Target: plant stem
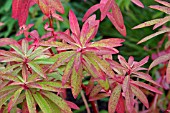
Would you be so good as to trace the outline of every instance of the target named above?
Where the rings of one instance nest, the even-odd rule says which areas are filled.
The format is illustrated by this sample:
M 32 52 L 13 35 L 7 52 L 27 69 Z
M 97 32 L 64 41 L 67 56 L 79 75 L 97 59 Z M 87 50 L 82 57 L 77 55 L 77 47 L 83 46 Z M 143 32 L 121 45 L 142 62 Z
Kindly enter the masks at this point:
M 97 105 L 95 101 L 90 101 L 91 105 L 92 105 L 93 113 L 99 113 L 98 110 Z
M 86 99 L 84 94 L 82 90 L 81 92 L 81 96 L 85 105 L 87 112 L 87 113 L 91 113 Z
M 93 113 L 99 113 L 97 105 L 95 101 L 90 101 L 90 102 L 92 106 Z M 83 90 L 86 90 L 86 85 L 85 87 L 82 83 L 82 86 Z M 88 97 L 89 99 L 89 94 Z M 82 98 L 83 98 L 83 97 L 82 96 Z

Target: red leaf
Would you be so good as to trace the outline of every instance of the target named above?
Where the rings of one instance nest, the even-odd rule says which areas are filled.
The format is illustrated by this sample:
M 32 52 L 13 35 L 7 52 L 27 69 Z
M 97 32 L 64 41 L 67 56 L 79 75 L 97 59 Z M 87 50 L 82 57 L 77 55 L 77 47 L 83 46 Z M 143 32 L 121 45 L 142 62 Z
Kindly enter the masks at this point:
M 77 105 L 72 102 L 68 101 L 66 101 L 66 102 L 70 108 L 77 110 L 81 109 L 77 106 Z
M 31 0 L 13 0 L 12 7 L 12 16 L 13 18 L 18 20 L 19 21 L 19 25 L 21 26 L 25 24 L 26 21 L 28 16 L 29 8 L 33 5 L 34 5 L 35 2 Z
M 121 94 L 116 108 L 117 113 L 125 113 L 125 109 L 124 100 L 122 96 Z
M 69 15 L 70 28 L 72 32 L 76 34 L 77 37 L 81 36 L 80 35 L 80 29 L 77 18 L 76 17 L 76 16 L 72 10 L 70 10 Z

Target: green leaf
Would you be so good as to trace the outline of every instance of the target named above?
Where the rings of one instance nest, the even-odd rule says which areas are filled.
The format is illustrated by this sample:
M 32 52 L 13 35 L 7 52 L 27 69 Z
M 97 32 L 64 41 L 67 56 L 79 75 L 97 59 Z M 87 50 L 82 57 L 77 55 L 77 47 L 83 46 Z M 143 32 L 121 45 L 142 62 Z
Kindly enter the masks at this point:
M 62 77 L 62 85 L 64 85 L 68 80 L 71 74 L 73 66 L 74 60 L 74 56 L 68 63 L 66 66 L 66 68 Z
M 1 74 L 0 72 L 0 78 L 7 80 L 19 82 L 21 81 L 15 76 L 8 74 Z
M 27 105 L 28 107 L 29 112 L 32 113 L 37 113 L 36 110 L 36 105 L 33 97 L 32 96 L 31 92 L 28 90 L 25 91 Z
M 21 88 L 17 90 L 11 98 L 8 104 L 8 111 L 10 111 L 16 102 L 21 93 L 23 89 L 24 88 Z
M 70 108 L 64 100 L 60 97 L 53 93 L 49 92 L 43 92 L 43 96 L 44 95 L 57 105 L 60 109 L 66 113 L 72 113 L 71 109 Z
M 22 50 L 26 56 L 27 50 L 28 52 L 28 45 L 29 47 L 28 42 L 28 41 L 24 39 L 22 41 Z
M 62 113 L 62 110 L 57 106 L 55 106 L 57 105 L 48 98 L 45 98 L 49 105 L 52 111 L 52 113 Z
M 41 67 L 32 61 L 33 62 L 29 62 L 28 65 L 38 74 L 44 78 L 46 78 L 46 77 Z
M 109 113 L 114 113 L 116 109 L 120 96 L 121 92 L 121 85 L 117 85 L 113 90 L 110 97 L 109 101 L 108 106 Z
M 18 47 L 11 45 L 9 46 L 14 49 L 17 53 L 23 57 L 25 57 L 25 56 L 21 50 L 21 49 L 18 48 Z
M 55 82 L 51 81 L 45 81 L 43 82 L 37 82 L 37 84 L 43 85 L 47 85 L 52 86 L 58 88 L 70 88 L 70 85 L 69 84 L 65 84 L 64 87 L 61 82 L 62 81 L 53 81 Z
M 50 70 L 50 72 L 54 70 L 58 67 L 69 61 L 74 55 L 75 53 L 75 51 L 65 51 L 67 52 L 63 52 L 59 54 L 57 54 L 51 58 L 56 60 L 56 61 L 53 65 Z
M 59 92 L 61 92 L 61 89 L 59 88 L 57 88 L 53 86 L 51 86 L 47 84 L 48 85 L 44 84 L 32 83 L 28 84 L 28 86 L 30 86 L 28 87 L 40 89 L 48 91 Z
M 42 59 L 37 59 L 33 61 L 37 64 L 54 64 L 55 62 L 55 60 L 48 58 L 40 58 Z
M 80 74 L 81 72 L 79 71 L 82 71 L 81 66 L 78 71 L 78 74 L 75 69 L 74 67 L 72 73 L 71 77 L 71 81 L 72 93 L 74 98 L 78 98 L 77 97 L 81 90 L 82 79 L 82 75 Z
M 0 110 L 2 106 L 2 105 L 11 98 L 11 97 L 14 93 L 15 90 L 9 90 L 11 91 L 7 91 L 4 96 L 1 96 L 0 101 Z
M 47 102 L 42 96 L 39 92 L 36 92 L 36 94 L 33 94 L 33 96 L 40 108 L 43 112 L 44 113 L 52 113 L 52 109 L 51 111 L 49 104 Z
M 43 53 L 45 51 L 49 49 L 51 47 L 39 47 L 33 51 L 28 58 L 31 60 L 32 60 Z
M 136 96 L 146 107 L 147 108 L 149 108 L 149 104 L 147 98 L 143 92 L 137 87 L 135 85 L 131 85 L 131 89 L 132 91 Z

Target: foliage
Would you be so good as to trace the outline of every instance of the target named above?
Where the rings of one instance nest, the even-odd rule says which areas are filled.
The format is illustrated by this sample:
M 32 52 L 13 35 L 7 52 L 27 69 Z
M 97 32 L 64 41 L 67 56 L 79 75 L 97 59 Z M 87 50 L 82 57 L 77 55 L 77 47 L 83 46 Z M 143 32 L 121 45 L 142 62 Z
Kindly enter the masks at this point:
M 19 30 L 16 36 L 20 36 L 19 40 L 15 40 L 12 38 L 0 38 L 0 46 L 3 47 L 10 48 L 5 50 L 0 50 L 0 112 L 4 113 L 8 112 L 37 113 L 71 113 L 80 108 L 74 102 L 68 101 L 67 96 L 69 88 L 75 100 L 81 95 L 84 101 L 87 112 L 90 113 L 89 104 L 88 106 L 87 101 L 91 103 L 92 109 L 94 113 L 98 113 L 99 111 L 95 104 L 97 100 L 109 97 L 108 104 L 108 112 L 112 113 L 116 112 L 121 113 L 127 112 L 131 113 L 136 112 L 154 112 L 157 110 L 168 111 L 170 105 L 169 100 L 170 92 L 166 93 L 167 87 L 160 80 L 154 81 L 148 72 L 152 68 L 161 63 L 169 60 L 169 53 L 162 55 L 162 54 L 151 64 L 149 68 L 144 68 L 143 65 L 147 63 L 149 58 L 148 56 L 138 62 L 134 60 L 134 57 L 130 56 L 127 62 L 123 56 L 118 55 L 118 59 L 119 63 L 114 59 L 113 55 L 118 54 L 120 50 L 116 49 L 126 41 L 121 38 L 108 38 L 95 40 L 100 26 L 105 18 L 108 17 L 119 33 L 125 37 L 127 34 L 127 30 L 125 26 L 123 16 L 119 7 L 115 0 L 102 0 L 88 9 L 82 19 L 82 28 L 73 10 L 68 9 L 68 17 L 62 0 L 12 0 L 12 18 L 18 20 Z M 36 7 L 32 5 L 36 5 L 42 12 L 45 15 L 42 17 L 43 21 L 39 23 L 43 28 L 44 32 L 32 28 L 35 24 L 26 24 L 29 13 L 29 9 Z M 169 15 L 163 18 L 149 21 L 134 27 L 134 29 L 149 26 L 155 24 L 154 29 L 164 24 L 169 20 Z M 166 6 L 161 6 L 155 5 L 149 7 L 151 8 L 159 10 L 169 14 L 169 3 L 161 0 L 155 0 L 159 3 Z M 163 27 L 161 30 L 143 39 L 140 43 L 152 38 L 160 34 L 165 33 L 169 36 L 168 32 L 170 31 L 168 27 Z M 166 108 L 160 107 L 157 109 L 156 105 L 160 102 L 157 100 L 161 100 L 161 95 L 164 100 L 168 100 L 165 104 Z M 169 71 L 169 62 L 168 64 L 166 73 L 166 77 L 158 77 L 162 80 L 166 78 L 167 86 L 170 82 Z M 69 29 L 60 29 L 60 23 L 65 23 L 68 19 Z M 135 4 L 143 8 L 145 6 L 138 0 L 130 0 Z M 94 14 L 92 14 L 99 9 L 101 13 L 100 19 Z M 165 45 L 167 50 L 169 48 L 169 40 Z M 147 99 L 150 95 L 155 98 L 153 100 Z M 143 104 L 142 106 L 138 100 L 140 100 Z M 86 94 L 87 100 L 85 99 L 84 94 Z M 3 28 L 4 23 L 0 23 Z M 157 89 L 161 87 L 161 91 Z M 157 54 L 152 54 L 156 57 Z M 66 15 L 61 15 L 66 13 Z

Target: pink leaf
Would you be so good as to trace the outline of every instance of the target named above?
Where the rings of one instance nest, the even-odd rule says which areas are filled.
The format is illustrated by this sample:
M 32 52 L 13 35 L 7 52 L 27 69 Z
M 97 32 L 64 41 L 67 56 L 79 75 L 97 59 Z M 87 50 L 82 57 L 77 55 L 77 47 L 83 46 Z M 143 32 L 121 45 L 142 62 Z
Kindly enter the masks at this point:
M 50 5 L 57 11 L 61 13 L 62 14 L 64 14 L 64 6 L 63 8 L 62 4 L 60 0 L 48 0 Z
M 130 69 L 130 67 L 126 61 L 125 58 L 120 55 L 118 55 L 118 59 L 122 66 L 126 67 Z
M 149 104 L 147 98 L 143 92 L 137 87 L 135 85 L 131 85 L 131 89 L 132 91 L 141 102 L 148 108 L 149 108 Z
M 162 0 L 155 0 L 155 1 L 168 7 L 170 7 L 170 3 Z
M 70 10 L 69 15 L 70 28 L 72 32 L 76 34 L 77 37 L 81 36 L 80 35 L 80 29 L 77 18 L 76 17 L 76 16 L 72 10 Z
M 101 12 L 101 19 L 99 20 L 103 21 L 103 20 L 106 16 L 109 10 L 112 6 L 113 3 L 116 3 L 112 1 L 114 0 L 106 0 L 108 1 L 104 4 L 100 4 L 102 5 L 102 8 L 100 8 Z M 103 7 L 103 5 L 104 5 L 104 6 Z
M 170 14 L 170 8 L 168 7 L 157 5 L 153 5 L 149 6 L 150 8 L 158 10 L 166 13 L 166 14 Z
M 155 66 L 159 64 L 169 60 L 170 58 L 170 53 L 168 54 L 166 54 L 159 57 L 152 62 L 149 68 L 149 70 Z
M 167 83 L 170 83 L 170 61 L 169 61 L 166 72 L 166 79 Z
M 142 43 L 154 37 L 167 32 L 170 32 L 170 29 L 169 28 L 166 28 L 162 29 L 159 31 L 148 36 L 139 41 L 138 44 Z
M 155 29 L 169 21 L 170 21 L 170 16 L 169 16 L 164 17 L 166 18 L 160 19 L 159 23 L 155 24 L 156 25 L 152 28 Z
M 132 100 L 131 95 L 132 97 L 131 93 L 132 93 L 130 85 L 130 77 L 131 76 L 127 75 L 124 80 L 123 83 L 122 87 L 123 91 L 123 93 L 125 96 L 125 100 L 127 108 L 130 113 L 133 111 L 133 107 Z
M 117 30 L 124 36 L 126 36 L 126 29 L 124 25 L 123 24 L 122 28 L 120 27 L 113 16 L 113 14 L 112 13 L 108 13 L 107 15 L 110 20 Z
M 121 43 L 125 41 L 124 39 L 116 38 L 108 38 L 110 39 L 105 39 L 95 42 L 90 43 L 89 46 L 94 47 L 98 47 L 96 46 L 103 47 L 115 47 L 123 45 Z
M 81 109 L 77 106 L 77 105 L 72 102 L 68 101 L 66 101 L 66 102 L 70 108 L 77 110 Z
M 18 42 L 15 40 L 11 38 L 1 38 L 0 41 L 0 46 L 1 46 L 12 45 L 10 44 L 14 45 L 18 45 Z
M 154 87 L 149 85 L 142 82 L 136 81 L 131 81 L 132 84 L 142 87 L 153 92 L 160 94 L 162 94 L 162 92 L 158 90 L 158 89 Z
M 131 0 L 133 3 L 140 7 L 144 8 L 144 5 L 138 0 Z
M 95 5 L 88 9 L 88 10 L 85 14 L 82 20 L 84 23 L 85 19 L 86 21 L 88 17 L 97 10 L 101 7 L 101 4 L 97 4 Z
M 56 13 L 52 13 L 52 15 L 55 19 L 60 21 L 64 21 L 65 20 L 61 17 L 63 16 L 61 16 Z

